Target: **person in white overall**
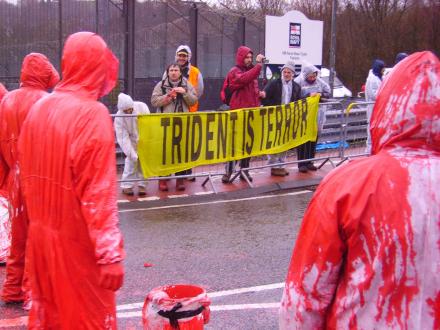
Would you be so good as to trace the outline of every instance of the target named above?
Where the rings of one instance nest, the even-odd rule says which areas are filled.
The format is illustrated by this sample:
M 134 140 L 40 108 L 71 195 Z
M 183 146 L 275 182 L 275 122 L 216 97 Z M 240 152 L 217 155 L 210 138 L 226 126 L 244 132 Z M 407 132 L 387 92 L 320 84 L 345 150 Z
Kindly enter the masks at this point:
M 137 151 L 137 147 L 139 136 L 138 132 L 137 117 L 121 117 L 115 117 L 114 124 L 117 141 L 119 145 L 126 157 L 122 177 L 121 187 L 123 193 L 130 196 L 134 195 L 134 191 L 133 189 L 135 182 L 131 181 L 123 181 L 125 180 L 140 179 L 144 178 L 141 172 Z M 150 112 L 147 105 L 142 102 L 134 102 L 132 98 L 128 95 L 121 92 L 118 97 L 118 110 L 117 115 L 132 114 L 134 115 L 149 114 Z M 144 181 L 138 181 L 138 195 L 142 196 L 146 195 L 147 180 Z

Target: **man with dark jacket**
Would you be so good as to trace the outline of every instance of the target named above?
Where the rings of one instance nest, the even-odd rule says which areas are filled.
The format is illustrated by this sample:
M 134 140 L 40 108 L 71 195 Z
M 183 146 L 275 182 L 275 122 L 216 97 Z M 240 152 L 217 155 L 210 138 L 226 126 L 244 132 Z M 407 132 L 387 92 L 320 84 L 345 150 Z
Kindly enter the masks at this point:
M 297 101 L 301 98 L 301 87 L 293 81 L 295 70 L 295 66 L 293 62 L 288 62 L 281 68 L 281 73 L 282 77 L 277 79 L 271 80 L 266 86 L 262 94 L 263 99 L 262 103 L 266 106 L 286 104 Z M 286 152 L 270 155 L 269 156 L 269 164 L 285 163 Z M 271 176 L 285 176 L 289 174 L 283 165 L 271 168 Z
M 240 46 L 237 51 L 236 56 L 236 64 L 229 72 L 226 79 L 232 92 L 232 94 L 229 105 L 231 110 L 243 108 L 259 107 L 262 94 L 259 90 L 257 79 L 261 71 L 264 55 L 260 54 L 256 56 L 256 65 L 252 65 L 253 53 L 251 49 L 245 46 Z M 229 183 L 230 179 L 235 163 L 233 162 L 228 162 L 226 166 L 226 173 L 222 178 L 222 183 Z M 240 161 L 240 168 L 248 168 L 250 163 L 250 158 L 245 158 Z M 253 181 L 247 170 L 243 171 L 240 178 L 245 180 L 244 175 L 246 175 L 249 181 Z

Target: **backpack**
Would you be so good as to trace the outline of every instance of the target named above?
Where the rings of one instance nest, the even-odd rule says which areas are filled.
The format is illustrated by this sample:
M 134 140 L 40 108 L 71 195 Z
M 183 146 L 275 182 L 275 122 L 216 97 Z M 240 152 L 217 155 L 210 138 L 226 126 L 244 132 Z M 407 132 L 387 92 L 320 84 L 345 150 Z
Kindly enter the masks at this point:
M 220 95 L 221 99 L 223 103 L 229 106 L 233 92 L 229 84 L 229 80 L 228 76 L 227 76 L 224 81 Z

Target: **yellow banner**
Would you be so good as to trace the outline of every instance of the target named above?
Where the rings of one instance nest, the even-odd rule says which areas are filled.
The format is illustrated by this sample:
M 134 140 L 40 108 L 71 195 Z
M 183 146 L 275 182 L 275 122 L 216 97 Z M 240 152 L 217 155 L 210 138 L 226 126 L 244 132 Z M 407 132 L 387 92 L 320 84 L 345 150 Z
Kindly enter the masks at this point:
M 261 155 L 279 153 L 290 149 L 309 141 L 316 141 L 317 133 L 317 118 L 319 102 L 319 96 L 284 105 L 242 109 L 222 112 L 207 112 L 164 114 L 151 114 L 138 117 L 139 136 L 138 153 L 144 177 L 165 176 L 201 165 L 212 164 Z

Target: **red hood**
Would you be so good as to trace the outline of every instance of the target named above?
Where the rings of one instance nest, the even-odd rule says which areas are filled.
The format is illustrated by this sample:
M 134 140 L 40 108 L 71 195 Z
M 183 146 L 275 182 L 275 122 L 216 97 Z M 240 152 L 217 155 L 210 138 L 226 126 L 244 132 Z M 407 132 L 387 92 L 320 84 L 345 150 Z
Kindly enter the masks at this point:
M 237 51 L 236 56 L 236 65 L 241 67 L 245 67 L 244 60 L 246 56 L 250 53 L 253 53 L 251 49 L 245 46 L 240 46 Z
M 437 57 L 429 51 L 415 53 L 399 63 L 386 78 L 377 97 L 371 120 L 370 127 L 372 138 L 372 153 L 375 154 L 385 147 L 394 147 L 398 146 L 433 150 L 440 151 L 440 63 Z
M 60 78 L 58 73 L 45 55 L 38 53 L 30 53 L 24 58 L 21 71 L 20 82 L 20 87 L 31 87 L 38 88 L 43 90 L 47 90 L 54 87 L 58 83 Z
M 79 92 L 94 99 L 97 99 L 109 93 L 115 86 L 118 76 L 119 61 L 107 46 L 105 42 L 99 35 L 89 32 L 79 32 L 69 36 L 64 47 L 62 61 L 62 71 L 63 79 L 55 90 Z
M 4 85 L 0 83 L 0 102 L 4 96 L 5 96 L 8 91 L 7 90 L 4 86 Z

